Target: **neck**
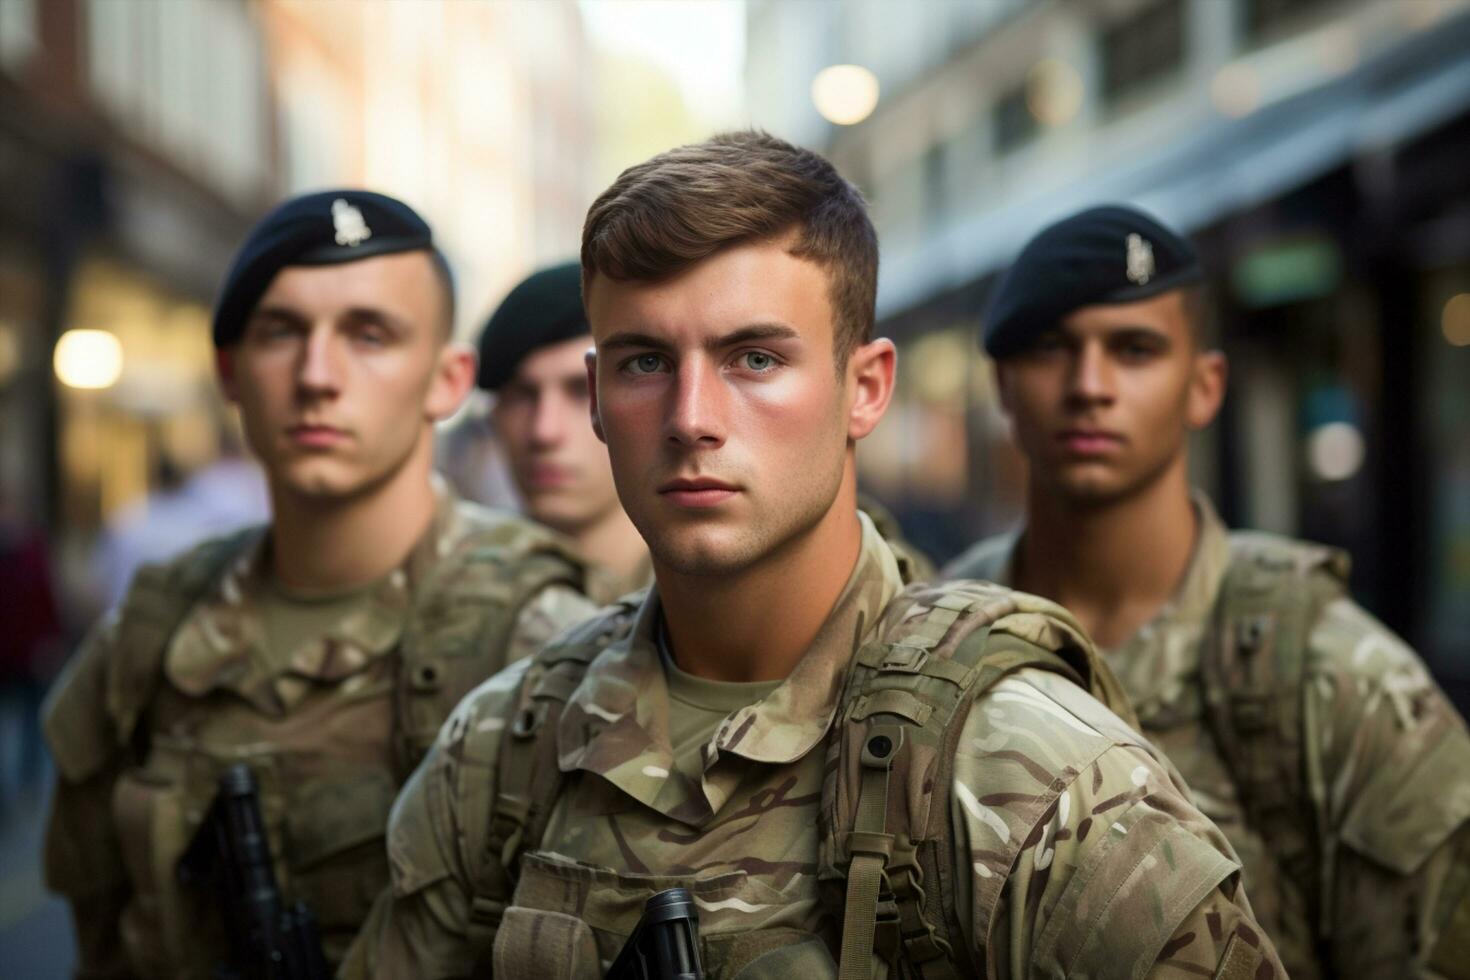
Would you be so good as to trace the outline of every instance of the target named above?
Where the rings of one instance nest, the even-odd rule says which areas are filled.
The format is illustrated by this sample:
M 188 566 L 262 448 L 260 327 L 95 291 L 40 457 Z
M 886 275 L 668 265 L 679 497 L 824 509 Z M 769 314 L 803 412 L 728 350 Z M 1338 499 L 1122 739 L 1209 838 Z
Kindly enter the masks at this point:
M 1096 643 L 1104 647 L 1120 646 L 1155 615 L 1177 590 L 1192 557 L 1197 531 L 1197 517 L 1191 504 L 1185 456 L 1181 453 L 1156 480 L 1125 498 L 1100 504 L 1078 504 L 1032 482 L 1028 491 L 1027 525 L 1017 553 L 1016 587 L 1051 598 L 1071 610 Z
M 746 569 L 727 576 L 687 576 L 676 573 L 653 558 L 667 632 L 679 667 L 687 673 L 714 680 L 743 682 L 785 679 L 808 649 L 842 593 L 859 557 L 862 531 L 856 512 L 855 472 L 850 454 L 841 486 L 832 506 L 815 526 Z
M 646 544 L 620 505 L 614 505 L 605 517 L 576 529 L 568 535 L 579 553 L 592 562 L 610 571 L 621 580 L 628 580 L 643 566 L 648 554 Z
M 304 592 L 328 592 L 349 589 L 379 580 L 401 565 L 434 519 L 435 499 L 430 479 L 429 439 L 425 438 L 402 467 L 383 483 L 346 497 L 324 499 L 300 495 L 273 482 L 271 489 L 273 516 L 271 531 L 272 573 L 285 587 Z

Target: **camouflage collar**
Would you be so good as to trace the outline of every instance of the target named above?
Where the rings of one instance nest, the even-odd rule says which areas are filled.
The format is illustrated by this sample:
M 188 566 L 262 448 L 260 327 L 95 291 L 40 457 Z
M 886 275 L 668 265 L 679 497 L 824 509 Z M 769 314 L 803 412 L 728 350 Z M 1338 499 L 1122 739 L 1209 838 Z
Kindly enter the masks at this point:
M 1227 530 L 1204 493 L 1195 490 L 1191 498 L 1199 518 L 1198 532 L 1192 557 L 1176 592 L 1151 620 L 1118 648 L 1100 650 L 1116 673 L 1134 705 L 1142 724 L 1148 728 L 1167 728 L 1201 716 L 1198 676 L 1201 650 L 1212 616 L 1216 598 L 1231 557 Z
M 216 584 L 190 612 L 171 638 L 163 669 L 172 684 L 185 694 L 200 698 L 217 689 L 231 690 L 268 714 L 283 714 L 305 697 L 314 681 L 337 682 L 392 651 L 399 641 L 416 586 L 428 572 L 470 529 L 450 492 L 437 478 L 434 483 L 436 510 L 430 526 L 401 566 L 373 586 L 370 598 L 317 640 L 287 653 L 266 650 L 259 614 L 262 591 L 269 588 L 270 531 L 265 531 L 229 566 Z
M 749 761 L 778 765 L 800 760 L 823 740 L 837 711 L 847 664 L 902 586 L 897 561 L 865 515 L 860 515 L 863 535 L 859 559 L 846 586 L 812 644 L 790 676 L 767 697 L 729 714 L 704 750 L 704 777 L 697 785 L 674 771 L 668 724 L 669 697 L 667 680 L 657 651 L 656 630 L 660 615 L 657 588 L 649 589 L 629 635 L 601 651 L 572 695 L 558 731 L 560 769 L 581 769 L 598 774 L 630 796 L 672 818 L 695 826 L 712 817 L 732 794 L 741 776 L 739 768 L 720 764 L 722 757 L 734 755 Z

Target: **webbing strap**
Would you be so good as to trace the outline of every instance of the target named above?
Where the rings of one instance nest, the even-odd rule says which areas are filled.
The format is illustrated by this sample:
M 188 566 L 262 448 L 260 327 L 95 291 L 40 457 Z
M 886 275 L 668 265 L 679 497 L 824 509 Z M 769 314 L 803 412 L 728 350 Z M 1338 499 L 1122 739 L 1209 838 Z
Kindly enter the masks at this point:
M 848 839 L 852 858 L 848 871 L 838 980 L 869 980 L 872 976 L 872 955 L 884 869 L 892 854 L 893 836 L 885 832 L 891 762 L 903 743 L 901 726 L 874 726 L 862 752 L 862 772 L 854 830 Z

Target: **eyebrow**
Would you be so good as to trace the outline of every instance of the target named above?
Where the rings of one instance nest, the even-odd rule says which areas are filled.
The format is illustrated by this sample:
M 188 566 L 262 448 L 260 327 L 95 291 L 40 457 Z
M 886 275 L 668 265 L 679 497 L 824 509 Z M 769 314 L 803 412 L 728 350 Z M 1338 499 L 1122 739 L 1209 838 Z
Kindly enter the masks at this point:
M 378 322 L 398 332 L 406 332 L 410 325 L 405 319 L 378 307 L 364 306 L 351 306 L 336 319 L 354 319 Z M 273 319 L 287 321 L 294 324 L 309 323 L 310 319 L 291 307 L 279 306 L 259 307 L 253 312 L 247 322 L 259 319 Z
M 707 339 L 702 346 L 708 350 L 718 350 L 746 343 L 760 341 L 800 339 L 800 334 L 791 326 L 780 323 L 756 323 L 739 328 L 729 333 Z M 630 348 L 640 348 L 668 352 L 674 350 L 674 345 L 665 339 L 647 334 L 630 331 L 621 331 L 611 335 L 600 345 L 603 350 L 614 350 Z

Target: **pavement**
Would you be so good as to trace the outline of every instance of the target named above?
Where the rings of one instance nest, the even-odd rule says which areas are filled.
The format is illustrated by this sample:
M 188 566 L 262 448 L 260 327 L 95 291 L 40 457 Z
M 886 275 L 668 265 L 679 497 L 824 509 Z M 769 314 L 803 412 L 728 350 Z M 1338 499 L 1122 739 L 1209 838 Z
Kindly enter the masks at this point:
M 75 964 L 75 940 L 69 909 L 63 901 L 45 891 L 41 871 L 42 842 L 52 776 L 49 763 L 39 786 L 22 789 L 6 797 L 0 812 L 0 975 L 9 980 L 63 980 L 70 977 Z

